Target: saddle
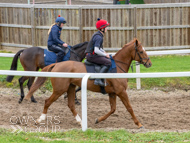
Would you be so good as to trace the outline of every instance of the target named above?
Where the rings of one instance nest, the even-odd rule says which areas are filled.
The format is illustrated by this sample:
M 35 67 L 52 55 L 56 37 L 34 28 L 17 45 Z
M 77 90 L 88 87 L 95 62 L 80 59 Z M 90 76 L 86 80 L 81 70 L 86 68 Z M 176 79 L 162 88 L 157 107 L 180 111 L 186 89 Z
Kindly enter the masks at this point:
M 56 63 L 57 56 L 56 53 L 53 52 L 48 50 L 49 49 L 44 49 L 44 58 L 45 66 L 49 65 L 53 63 Z M 65 50 L 65 56 L 64 56 L 62 61 L 66 61 L 70 59 L 70 48 L 67 47 Z
M 103 65 L 99 65 L 88 61 L 86 59 L 84 62 L 86 67 L 87 73 L 100 73 L 100 71 Z M 116 73 L 117 72 L 115 63 L 114 59 L 110 56 L 111 61 L 112 65 L 111 64 L 110 68 L 107 73 Z M 101 93 L 103 94 L 107 94 L 105 90 L 105 88 L 106 84 L 107 86 L 106 81 L 105 79 L 101 79 L 105 84 L 105 86 L 100 86 Z M 92 80 L 94 80 L 93 78 Z
M 84 62 L 86 67 L 87 73 L 99 73 L 101 68 L 102 68 L 103 65 L 99 65 L 88 61 L 86 59 Z M 114 60 L 110 54 L 111 64 L 111 65 L 107 73 L 117 73 L 116 64 Z
M 101 68 L 102 68 L 102 65 L 100 65 L 90 62 L 86 60 L 85 59 L 85 63 L 87 70 L 88 73 L 99 73 Z

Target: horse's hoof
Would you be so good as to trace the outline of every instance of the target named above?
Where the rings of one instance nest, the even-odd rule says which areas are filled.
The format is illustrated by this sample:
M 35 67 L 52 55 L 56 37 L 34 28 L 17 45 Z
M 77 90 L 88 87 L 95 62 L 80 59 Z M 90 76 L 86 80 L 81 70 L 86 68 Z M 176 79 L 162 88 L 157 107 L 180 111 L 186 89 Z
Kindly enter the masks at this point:
M 138 129 L 146 129 L 144 128 L 146 127 L 142 126 Z
M 95 122 L 95 124 L 99 123 L 98 119 L 96 119 Z
M 37 101 L 35 100 L 30 100 L 32 101 L 30 102 L 37 103 Z
M 22 103 L 22 99 L 19 99 L 18 103 L 20 103 L 18 104 Z
M 36 125 L 40 124 L 41 120 L 39 119 L 37 119 L 35 123 Z
M 76 99 L 75 104 L 77 105 L 81 105 L 80 102 L 79 103 Z
M 25 96 L 24 99 L 26 101 L 30 99 L 30 97 Z

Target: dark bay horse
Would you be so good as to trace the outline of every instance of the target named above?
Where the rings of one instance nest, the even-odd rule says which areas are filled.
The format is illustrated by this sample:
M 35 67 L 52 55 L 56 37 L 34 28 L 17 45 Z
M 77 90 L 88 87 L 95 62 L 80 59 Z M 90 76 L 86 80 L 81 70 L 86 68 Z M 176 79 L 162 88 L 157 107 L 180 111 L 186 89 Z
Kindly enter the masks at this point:
M 17 62 L 19 57 L 20 57 L 20 61 L 24 69 L 24 71 L 39 71 L 37 70 L 42 69 L 45 67 L 44 56 L 44 49 L 39 47 L 32 47 L 30 48 L 18 51 L 15 55 L 13 59 L 12 64 L 10 70 L 17 70 Z M 84 42 L 76 45 L 71 48 L 72 49 L 71 52 L 70 60 L 76 61 L 80 61 L 80 62 L 86 57 L 85 52 L 88 42 Z M 21 103 L 24 97 L 23 83 L 28 79 L 29 79 L 27 83 L 28 88 L 29 90 L 31 86 L 35 78 L 36 77 L 30 77 L 22 76 L 19 80 L 21 95 L 20 100 L 19 98 L 19 103 Z M 7 76 L 7 81 L 10 82 L 13 80 L 14 76 Z M 31 97 L 31 101 L 36 103 L 37 102 L 33 96 Z
M 47 115 L 47 111 L 50 105 L 60 97 L 63 93 L 67 92 L 68 98 L 68 106 L 76 119 L 77 122 L 81 124 L 81 119 L 76 111 L 74 102 L 75 100 L 75 87 L 77 86 L 81 87 L 81 79 L 79 78 L 51 78 L 51 82 L 53 87 L 53 92 L 51 96 L 47 99 L 45 101 L 44 109 L 42 114 L 37 121 L 39 123 L 43 120 L 45 120 Z M 117 66 L 117 73 L 129 72 L 128 71 L 132 60 L 135 60 L 142 64 L 147 68 L 151 67 L 152 64 L 145 50 L 142 46 L 137 39 L 133 40 L 127 44 L 113 56 Z M 137 119 L 130 104 L 128 96 L 126 91 L 127 87 L 127 79 L 108 79 L 106 80 L 108 84 L 105 88 L 106 91 L 109 95 L 109 99 L 111 110 L 105 115 L 97 119 L 95 123 L 98 123 L 108 118 L 109 116 L 115 112 L 116 108 L 116 97 L 118 96 L 119 97 L 126 108 L 131 115 L 134 122 L 139 128 L 143 127 L 143 126 Z M 65 61 L 67 62 L 55 63 L 57 64 L 52 64 L 44 68 L 42 71 L 55 72 L 64 72 L 81 73 L 85 73 L 87 72 L 84 63 L 72 61 Z M 37 89 L 45 82 L 46 78 L 40 76 L 32 86 L 29 92 L 25 98 L 26 99 L 28 100 Z M 94 92 L 100 92 L 100 86 L 94 85 L 94 81 L 92 80 L 88 80 L 87 89 Z

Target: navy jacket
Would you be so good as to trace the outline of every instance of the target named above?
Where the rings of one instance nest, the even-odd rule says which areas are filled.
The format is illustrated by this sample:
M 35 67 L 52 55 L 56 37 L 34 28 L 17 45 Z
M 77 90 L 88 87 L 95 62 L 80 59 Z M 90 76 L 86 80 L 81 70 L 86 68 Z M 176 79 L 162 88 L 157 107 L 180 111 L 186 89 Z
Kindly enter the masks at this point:
M 86 53 L 93 53 L 94 51 L 94 47 L 104 48 L 103 47 L 103 34 L 99 31 L 95 33 L 94 33 L 90 41 L 87 46 L 87 48 L 85 52 Z
M 99 30 L 97 35 L 93 37 L 94 47 L 101 47 L 102 49 L 103 45 L 102 47 L 103 43 L 103 35 Z
M 62 45 L 66 42 L 63 42 L 60 38 L 62 28 L 57 25 L 53 25 L 51 29 L 51 31 L 48 38 L 48 46 L 55 45 L 60 45 L 58 44 Z

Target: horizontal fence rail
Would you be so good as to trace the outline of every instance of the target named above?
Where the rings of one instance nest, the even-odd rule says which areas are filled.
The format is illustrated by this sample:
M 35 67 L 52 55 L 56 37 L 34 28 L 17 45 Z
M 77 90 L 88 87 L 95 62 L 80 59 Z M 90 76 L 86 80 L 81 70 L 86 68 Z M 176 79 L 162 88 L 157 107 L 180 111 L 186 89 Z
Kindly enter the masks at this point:
M 166 50 L 162 51 L 147 51 L 147 54 L 150 56 L 165 55 L 180 54 L 190 54 L 190 50 Z M 15 54 L 7 53 L 0 53 L 0 57 L 14 57 Z M 141 82 L 140 78 L 136 78 L 136 83 L 137 89 L 141 89 Z M 140 73 L 140 65 L 137 64 L 136 67 L 136 73 Z M 110 53 L 109 54 L 113 55 L 116 53 Z
M 159 55 L 163 55 L 178 54 L 190 54 L 190 50 L 164 50 L 162 51 L 147 51 L 147 54 L 150 56 Z M 14 57 L 15 54 L 11 53 L 0 53 L 0 57 Z M 113 53 L 109 53 L 109 54 L 114 55 L 116 54 L 112 52 Z
M 82 78 L 82 86 L 81 84 L 82 91 L 81 95 L 82 101 L 82 130 L 85 131 L 86 131 L 88 127 L 87 116 L 87 82 L 89 78 L 106 78 L 110 79 L 117 78 L 152 78 L 171 77 L 190 77 L 190 72 L 169 72 L 151 73 L 118 73 L 114 74 L 110 73 L 106 73 L 102 74 L 98 73 L 69 73 L 51 72 L 39 72 L 21 71 L 14 71 L 4 70 L 0 70 L 0 75 L 11 75 L 28 76 L 47 77 L 72 78 Z
M 66 78 L 82 78 L 86 75 L 88 74 L 89 76 L 89 78 L 106 78 L 110 79 L 119 78 L 152 78 L 169 77 L 188 77 L 190 76 L 190 72 L 167 72 L 149 73 L 71 73 L 49 72 L 45 72 L 27 71 L 18 71 L 4 70 L 0 70 L 0 75 L 9 75 L 22 76 L 39 77 L 49 77 Z
M 190 2 L 190 0 L 144 0 L 144 1 L 146 4 L 151 3 L 179 3 Z

